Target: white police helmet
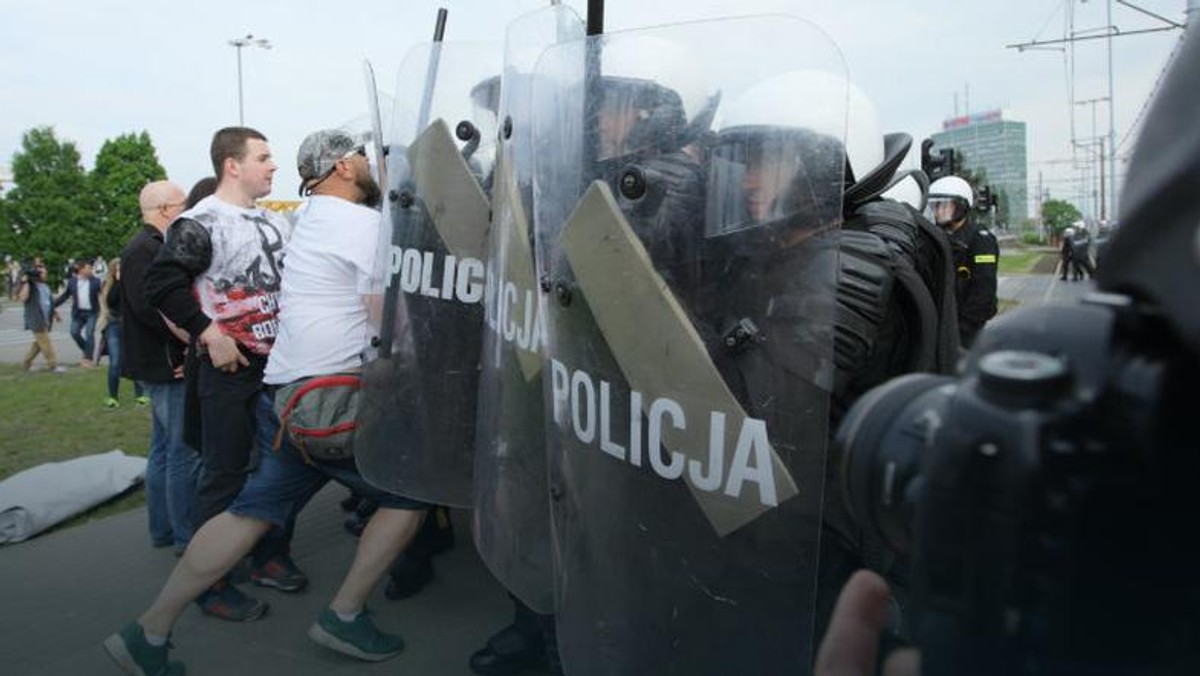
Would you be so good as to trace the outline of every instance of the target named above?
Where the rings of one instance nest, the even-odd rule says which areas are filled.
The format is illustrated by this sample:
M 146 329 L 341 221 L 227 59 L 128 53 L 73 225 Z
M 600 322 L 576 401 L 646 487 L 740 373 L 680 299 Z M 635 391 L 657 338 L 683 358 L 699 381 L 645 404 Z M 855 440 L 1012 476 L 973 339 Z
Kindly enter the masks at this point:
M 931 184 L 929 190 L 928 205 L 926 211 L 927 218 L 942 226 L 957 222 L 965 218 L 969 210 L 974 204 L 974 192 L 969 183 L 960 177 L 954 176 L 949 176 L 938 179 Z M 952 205 L 952 209 L 943 208 L 946 205 Z

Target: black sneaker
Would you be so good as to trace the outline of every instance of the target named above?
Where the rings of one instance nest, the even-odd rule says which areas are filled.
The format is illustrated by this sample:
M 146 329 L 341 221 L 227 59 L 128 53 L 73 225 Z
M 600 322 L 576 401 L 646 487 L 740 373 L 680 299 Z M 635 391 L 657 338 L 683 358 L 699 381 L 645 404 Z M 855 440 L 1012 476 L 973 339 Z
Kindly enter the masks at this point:
M 284 592 L 297 592 L 304 589 L 308 583 L 308 578 L 295 564 L 288 554 L 278 554 L 260 565 L 253 566 L 250 573 L 250 579 L 256 585 L 274 588 Z
M 117 633 L 107 638 L 102 645 L 104 650 L 122 670 L 135 676 L 182 676 L 185 672 L 185 666 L 179 661 L 167 661 L 168 653 L 171 646 L 170 642 L 162 646 L 153 646 L 145 638 L 144 629 L 134 620 L 125 626 Z
M 433 579 L 434 571 L 430 557 L 426 555 L 417 556 L 406 552 L 401 554 L 393 565 L 390 572 L 390 579 L 385 589 L 385 597 L 390 600 L 398 600 L 410 597 L 417 593 Z
M 203 613 L 221 619 L 238 622 L 248 622 L 257 620 L 264 616 L 270 607 L 267 603 L 247 596 L 236 587 L 221 579 L 195 600 Z

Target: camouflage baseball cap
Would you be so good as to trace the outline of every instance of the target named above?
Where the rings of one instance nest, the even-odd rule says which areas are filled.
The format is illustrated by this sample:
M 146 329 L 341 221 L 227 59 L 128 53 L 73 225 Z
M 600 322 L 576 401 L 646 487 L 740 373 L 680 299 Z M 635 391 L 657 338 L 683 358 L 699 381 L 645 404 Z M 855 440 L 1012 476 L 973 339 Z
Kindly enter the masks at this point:
M 300 192 L 303 195 L 332 172 L 337 161 L 348 157 L 356 153 L 365 154 L 365 149 L 362 141 L 351 134 L 338 129 L 327 129 L 311 133 L 303 141 L 297 154 L 297 168 L 301 179 Z

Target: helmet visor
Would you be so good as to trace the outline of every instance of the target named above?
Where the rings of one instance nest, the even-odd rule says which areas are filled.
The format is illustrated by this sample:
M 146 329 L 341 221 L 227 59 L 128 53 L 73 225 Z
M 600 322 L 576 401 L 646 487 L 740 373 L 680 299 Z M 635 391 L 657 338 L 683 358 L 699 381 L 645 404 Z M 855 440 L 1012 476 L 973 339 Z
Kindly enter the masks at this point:
M 706 235 L 715 236 L 784 221 L 794 227 L 813 229 L 833 223 L 838 216 L 844 161 L 841 145 L 832 139 L 792 130 L 785 132 L 733 133 L 725 135 L 712 150 L 708 187 L 708 207 L 706 215 Z

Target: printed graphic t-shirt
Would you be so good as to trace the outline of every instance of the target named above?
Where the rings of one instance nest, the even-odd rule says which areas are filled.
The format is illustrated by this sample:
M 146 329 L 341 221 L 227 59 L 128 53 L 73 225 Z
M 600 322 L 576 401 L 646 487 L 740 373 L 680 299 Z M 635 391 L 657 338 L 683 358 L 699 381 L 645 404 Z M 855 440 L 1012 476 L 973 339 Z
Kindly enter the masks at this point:
M 268 209 L 239 207 L 210 195 L 180 217 L 195 220 L 209 232 L 212 250 L 210 266 L 194 280 L 194 291 L 203 311 L 226 333 L 257 355 L 269 355 L 278 330 L 278 300 L 285 245 L 291 236 L 292 226 L 285 217 Z

